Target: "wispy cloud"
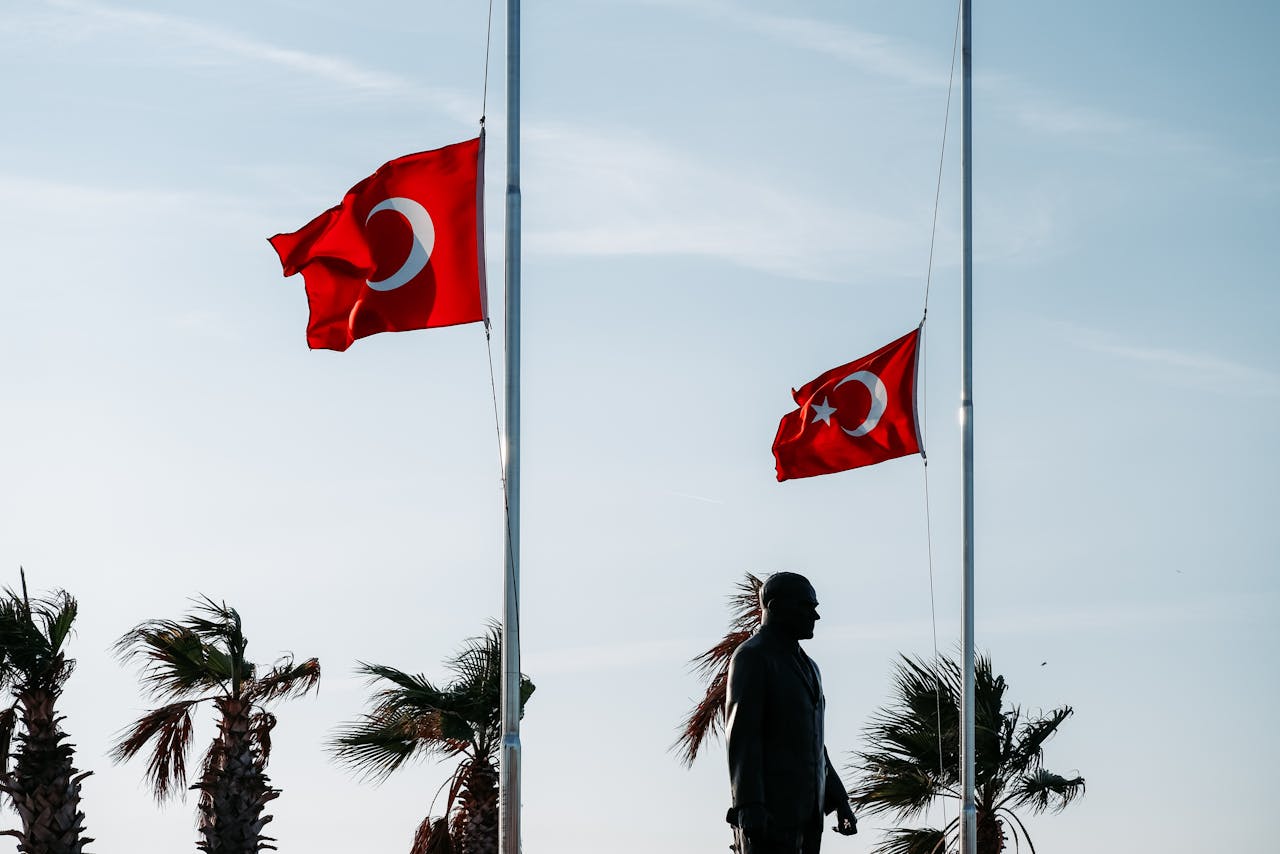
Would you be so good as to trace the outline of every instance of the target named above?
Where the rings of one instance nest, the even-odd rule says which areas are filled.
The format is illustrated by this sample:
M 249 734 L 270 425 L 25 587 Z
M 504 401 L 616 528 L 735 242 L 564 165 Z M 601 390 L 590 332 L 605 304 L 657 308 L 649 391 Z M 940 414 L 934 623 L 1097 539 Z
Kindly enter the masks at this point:
M 677 255 L 711 257 L 753 269 L 813 280 L 844 280 L 860 272 L 888 272 L 899 268 L 903 249 L 918 242 L 918 224 L 898 215 L 827 205 L 753 175 L 702 161 L 667 146 L 630 133 L 542 123 L 527 128 L 524 141 L 530 164 L 526 183 L 531 201 L 525 241 L 531 251 L 569 255 Z
M 1055 104 L 1044 98 L 1034 98 L 1017 103 L 1015 112 L 1019 121 L 1027 128 L 1051 135 L 1101 136 L 1106 137 L 1131 134 L 1139 129 L 1139 124 L 1130 117 L 1123 117 L 1092 109 L 1069 105 Z
M 1234 360 L 1215 354 L 1176 348 L 1134 344 L 1100 331 L 1063 323 L 1055 325 L 1069 342 L 1080 348 L 1152 368 L 1171 382 L 1191 383 L 1205 390 L 1261 396 L 1280 396 L 1280 373 Z
M 929 59 L 911 46 L 887 36 L 858 29 L 811 17 L 760 12 L 727 0 L 632 0 L 640 4 L 667 7 L 706 17 L 750 31 L 799 49 L 823 54 L 878 76 L 912 85 L 936 87 L 946 86 L 949 71 L 944 62 Z
M 97 217 L 104 211 L 127 209 L 131 211 L 146 209 L 160 209 L 166 211 L 182 208 L 203 208 L 209 206 L 216 198 L 210 195 L 167 190 L 123 189 L 74 183 L 27 176 L 0 173 L 0 202 L 7 202 L 5 208 L 22 207 L 28 216 L 33 209 L 38 212 L 56 211 L 68 215 L 88 214 Z
M 880 185 L 872 178 L 860 186 L 857 197 L 815 196 L 787 184 L 786 177 L 753 172 L 747 167 L 686 151 L 627 130 L 541 122 L 527 125 L 524 137 L 526 208 L 524 244 L 530 252 L 566 256 L 681 256 L 713 259 L 743 268 L 804 280 L 831 282 L 900 280 L 923 272 L 928 250 L 929 199 L 907 200 L 892 183 Z M 981 260 L 1022 258 L 1042 254 L 1055 238 L 1057 221 L 1053 200 L 1031 190 L 988 202 L 992 237 L 983 244 Z M 948 266 L 940 259 L 958 254 L 959 233 L 943 222 L 938 237 L 936 270 Z
M 891 36 L 854 28 L 828 20 L 800 15 L 762 12 L 734 0 L 625 0 L 637 4 L 659 6 L 714 19 L 717 23 L 736 27 L 791 47 L 824 55 L 865 72 L 895 83 L 925 88 L 944 88 L 950 79 L 951 41 L 925 49 Z M 1088 105 L 1073 104 L 1029 85 L 1009 74 L 987 69 L 975 74 L 975 85 L 1027 130 L 1050 136 L 1094 143 L 1126 140 L 1129 148 L 1146 151 L 1153 147 L 1180 153 L 1203 153 L 1213 150 L 1206 138 L 1194 132 L 1166 129 L 1131 116 L 1114 114 Z
M 104 32 L 123 30 L 148 37 L 168 50 L 164 53 L 175 63 L 188 66 L 205 66 L 216 63 L 266 65 L 336 88 L 347 95 L 410 97 L 460 120 L 473 121 L 476 107 L 475 99 L 447 89 L 423 86 L 398 75 L 364 67 L 345 58 L 309 52 L 266 42 L 188 17 L 135 10 L 81 0 L 47 0 L 47 5 L 61 13 L 72 25 L 69 30 L 77 40 L 86 40 Z M 173 51 L 174 45 L 187 49 Z
M 145 220 L 177 229 L 188 228 L 191 222 L 200 221 L 206 228 L 210 223 L 224 225 L 233 221 L 237 226 L 261 230 L 270 226 L 269 216 L 261 211 L 259 205 L 244 197 L 203 191 L 144 188 L 127 188 L 67 182 L 36 177 L 0 173 L 0 223 L 9 223 L 10 228 L 24 228 L 28 223 L 39 229 L 48 217 L 56 217 L 64 226 L 83 227 L 95 234 L 124 229 L 136 230 L 134 223 Z

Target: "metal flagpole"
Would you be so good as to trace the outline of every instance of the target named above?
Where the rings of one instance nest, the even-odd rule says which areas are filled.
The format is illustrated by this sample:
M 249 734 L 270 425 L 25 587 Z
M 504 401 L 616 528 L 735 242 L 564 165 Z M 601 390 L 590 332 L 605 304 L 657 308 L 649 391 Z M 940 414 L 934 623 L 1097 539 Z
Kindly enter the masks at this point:
M 973 455 L 972 348 L 972 107 L 971 0 L 962 0 L 962 318 L 962 367 L 961 398 L 963 499 L 962 503 L 963 599 L 962 640 L 964 663 L 961 720 L 961 781 L 962 801 L 960 830 L 961 854 L 977 854 L 975 787 L 975 738 L 974 667 L 974 498 Z
M 503 854 L 520 854 L 520 622 L 519 606 L 520 506 L 520 245 L 521 206 L 519 160 L 520 150 L 520 0 L 507 0 L 507 164 L 505 243 L 505 511 L 506 531 L 502 641 L 503 682 L 501 696 L 502 747 L 500 761 L 499 800 L 499 851 Z

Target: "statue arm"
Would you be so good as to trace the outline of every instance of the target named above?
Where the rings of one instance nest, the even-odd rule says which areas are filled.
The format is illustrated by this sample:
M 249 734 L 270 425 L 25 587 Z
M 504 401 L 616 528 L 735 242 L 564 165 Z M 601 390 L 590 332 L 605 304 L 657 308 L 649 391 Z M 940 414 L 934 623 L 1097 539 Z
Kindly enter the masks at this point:
M 829 814 L 837 809 L 837 807 L 842 801 L 847 802 L 847 795 L 843 783 L 835 769 L 824 747 L 824 758 L 826 766 L 826 772 L 825 793 L 823 809 L 824 813 Z
M 857 833 L 857 822 L 846 790 L 824 747 L 824 756 L 826 764 L 826 775 L 824 813 L 829 814 L 834 811 L 837 817 L 837 824 L 832 829 L 843 835 L 852 835 Z
M 726 737 L 733 805 L 736 810 L 751 813 L 763 810 L 765 802 L 763 755 L 764 728 L 763 709 L 766 687 L 765 662 L 750 650 L 740 649 L 732 660 L 729 672 L 726 703 Z

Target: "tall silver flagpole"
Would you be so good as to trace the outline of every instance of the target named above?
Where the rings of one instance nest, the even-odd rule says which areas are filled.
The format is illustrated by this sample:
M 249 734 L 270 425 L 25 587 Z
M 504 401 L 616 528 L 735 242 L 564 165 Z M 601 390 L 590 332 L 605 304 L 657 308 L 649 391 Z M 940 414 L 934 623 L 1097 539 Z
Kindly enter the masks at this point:
M 971 43 L 971 0 L 962 0 L 962 307 L 962 374 L 961 397 L 963 499 L 962 503 L 963 601 L 962 639 L 964 663 L 961 721 L 961 783 L 962 797 L 960 847 L 961 854 L 977 854 L 975 787 L 975 738 L 974 667 L 974 485 L 973 462 L 972 338 L 972 70 Z
M 499 851 L 503 854 L 520 854 L 520 782 L 521 778 L 520 703 L 520 627 L 519 598 L 520 519 L 520 307 L 521 209 L 519 157 L 520 153 L 520 0 L 507 0 L 507 165 L 505 244 L 505 447 L 506 526 L 502 650 L 503 680 L 501 702 L 502 741 L 499 788 Z

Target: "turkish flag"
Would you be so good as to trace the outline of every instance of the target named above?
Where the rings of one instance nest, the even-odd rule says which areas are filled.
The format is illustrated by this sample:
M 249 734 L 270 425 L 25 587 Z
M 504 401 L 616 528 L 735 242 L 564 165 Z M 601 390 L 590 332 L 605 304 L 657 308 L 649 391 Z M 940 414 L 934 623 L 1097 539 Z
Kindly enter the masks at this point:
M 800 408 L 782 417 L 773 446 L 778 481 L 833 473 L 922 452 L 917 422 L 915 395 L 920 327 L 907 335 L 866 356 L 826 372 L 792 394 Z
M 302 272 L 310 310 L 306 341 L 312 349 L 346 350 L 354 340 L 381 332 L 412 330 L 486 320 L 483 230 L 483 134 L 476 139 L 392 160 L 349 190 L 339 204 L 321 214 L 297 231 L 268 238 L 281 260 L 285 277 Z

